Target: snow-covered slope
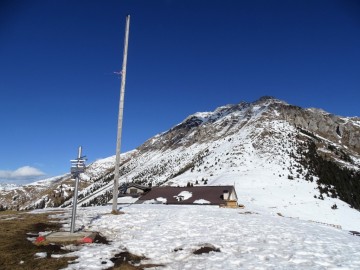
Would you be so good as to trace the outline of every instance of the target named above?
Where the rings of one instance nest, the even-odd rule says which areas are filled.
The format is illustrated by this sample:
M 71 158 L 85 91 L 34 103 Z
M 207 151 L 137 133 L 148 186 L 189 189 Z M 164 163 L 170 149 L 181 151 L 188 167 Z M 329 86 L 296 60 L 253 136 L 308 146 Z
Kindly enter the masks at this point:
M 120 182 L 135 182 L 141 184 L 164 185 L 185 185 L 190 182 L 195 185 L 234 185 L 241 204 L 247 207 L 259 207 L 269 212 L 278 213 L 284 216 L 325 223 L 340 226 L 345 229 L 360 230 L 359 194 L 360 190 L 360 126 L 357 118 L 347 118 L 335 116 L 318 109 L 304 109 L 270 97 L 264 97 L 252 103 L 243 102 L 235 105 L 222 106 L 211 112 L 195 113 L 169 130 L 151 138 L 136 150 L 122 155 L 121 177 Z M 79 195 L 79 206 L 106 204 L 111 199 L 114 164 L 114 156 L 92 163 L 82 177 L 85 185 Z M 71 196 L 63 197 L 62 206 L 71 206 Z M 34 207 L 33 200 L 22 207 Z
M 19 188 L 19 185 L 14 184 L 0 183 L 0 190 L 5 191 L 11 190 L 14 189 Z

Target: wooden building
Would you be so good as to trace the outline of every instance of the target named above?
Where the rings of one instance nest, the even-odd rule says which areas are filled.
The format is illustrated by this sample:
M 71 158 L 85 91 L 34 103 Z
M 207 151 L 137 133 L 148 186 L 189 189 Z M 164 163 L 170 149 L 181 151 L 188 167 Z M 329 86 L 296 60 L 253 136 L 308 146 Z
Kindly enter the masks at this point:
M 140 197 L 137 203 L 153 203 L 176 204 L 184 204 L 211 205 L 215 205 L 233 207 L 238 207 L 237 200 L 238 200 L 236 192 L 234 186 L 205 186 L 183 187 L 175 187 L 167 186 L 165 187 L 156 187 L 152 188 L 149 192 L 144 195 Z

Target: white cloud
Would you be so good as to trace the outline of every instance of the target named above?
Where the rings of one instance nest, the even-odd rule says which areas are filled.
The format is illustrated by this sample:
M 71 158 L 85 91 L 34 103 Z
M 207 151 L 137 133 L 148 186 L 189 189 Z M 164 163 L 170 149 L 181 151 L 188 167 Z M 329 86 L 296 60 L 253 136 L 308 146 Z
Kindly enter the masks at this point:
M 34 179 L 45 175 L 45 173 L 36 168 L 29 166 L 23 166 L 13 171 L 1 170 L 0 171 L 0 179 L 13 180 L 17 180 Z

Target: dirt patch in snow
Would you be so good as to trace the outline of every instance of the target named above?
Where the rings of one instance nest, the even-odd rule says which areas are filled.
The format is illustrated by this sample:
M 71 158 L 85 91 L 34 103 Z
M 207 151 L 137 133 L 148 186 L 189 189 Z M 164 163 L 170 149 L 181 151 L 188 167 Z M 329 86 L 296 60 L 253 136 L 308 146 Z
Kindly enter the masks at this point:
M 239 214 L 245 214 L 243 215 L 253 214 L 257 214 L 259 213 L 248 211 L 244 211 L 246 212 L 239 212 Z
M 147 260 L 147 258 L 143 256 L 139 256 L 126 251 L 116 254 L 113 258 L 109 259 L 114 263 L 114 267 L 108 269 L 115 270 L 142 270 L 147 268 L 160 267 L 164 265 L 154 264 L 141 264 L 141 261 L 146 260 Z
M 193 251 L 193 254 L 198 255 L 204 254 L 204 253 L 206 254 L 212 252 L 221 252 L 219 248 L 214 247 L 213 245 L 208 244 L 206 245 L 205 245 L 201 247 L 200 248 Z
M 109 242 L 105 237 L 98 233 L 94 239 L 94 243 L 104 244 L 109 245 Z

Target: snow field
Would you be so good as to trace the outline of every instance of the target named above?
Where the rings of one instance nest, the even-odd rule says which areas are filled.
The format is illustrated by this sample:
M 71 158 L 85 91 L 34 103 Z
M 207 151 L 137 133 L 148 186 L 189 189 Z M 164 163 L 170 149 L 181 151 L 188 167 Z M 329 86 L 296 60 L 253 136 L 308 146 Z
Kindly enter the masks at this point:
M 256 208 L 243 210 L 235 209 L 226 209 L 210 206 L 135 205 L 121 208 L 126 214 L 120 215 L 110 215 L 111 207 L 78 208 L 77 227 L 83 226 L 88 230 L 101 232 L 111 242 L 110 245 L 90 244 L 84 246 L 79 250 L 66 256 L 79 256 L 75 264 L 69 265 L 67 269 L 105 269 L 112 266 L 111 257 L 120 252 L 126 250 L 137 255 L 142 255 L 148 258 L 144 263 L 163 264 L 165 269 L 300 269 L 360 269 L 360 237 L 352 236 L 345 231 L 307 221 L 281 217 Z M 211 252 L 207 254 L 195 255 L 194 251 L 209 244 L 219 248 L 221 252 Z

